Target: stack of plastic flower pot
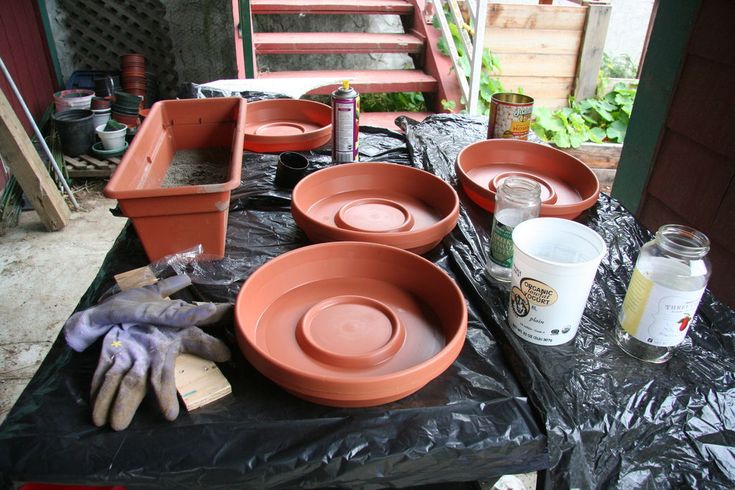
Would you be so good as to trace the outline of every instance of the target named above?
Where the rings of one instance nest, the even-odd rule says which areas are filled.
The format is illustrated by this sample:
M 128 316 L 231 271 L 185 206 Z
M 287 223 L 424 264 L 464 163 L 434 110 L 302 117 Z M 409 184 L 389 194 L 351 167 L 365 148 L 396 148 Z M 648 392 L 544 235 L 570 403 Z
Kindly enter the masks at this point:
M 146 91 L 145 56 L 133 53 L 127 54 L 121 56 L 121 82 L 123 90 L 128 93 L 139 96 L 145 97 Z
M 131 129 L 137 128 L 140 122 L 139 115 L 141 97 L 127 92 L 120 91 L 116 91 L 114 95 L 114 102 L 112 106 L 112 118 L 126 125 Z

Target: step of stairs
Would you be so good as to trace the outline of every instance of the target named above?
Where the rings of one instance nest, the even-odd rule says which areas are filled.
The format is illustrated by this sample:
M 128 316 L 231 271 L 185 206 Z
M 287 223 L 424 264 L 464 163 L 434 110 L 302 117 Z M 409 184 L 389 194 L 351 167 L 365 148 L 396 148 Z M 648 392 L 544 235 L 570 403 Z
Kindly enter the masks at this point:
M 392 53 L 419 53 L 424 49 L 423 40 L 416 36 L 409 34 L 399 34 L 347 32 L 265 32 L 253 34 L 256 54 L 321 54 Z
M 337 14 L 348 20 L 348 16 L 375 15 L 399 15 L 405 33 L 343 32 L 253 32 L 252 37 L 255 56 L 264 55 L 324 55 L 347 54 L 408 54 L 413 60 L 415 69 L 364 69 L 354 63 L 350 69 L 340 69 L 338 65 L 323 69 L 291 70 L 287 66 L 288 61 L 279 61 L 281 71 L 256 72 L 256 77 L 276 80 L 334 80 L 334 82 L 309 91 L 309 95 L 326 95 L 331 93 L 341 80 L 347 79 L 360 94 L 376 93 L 421 92 L 436 102 L 432 95 L 441 92 L 440 81 L 423 70 L 427 33 L 423 25 L 423 13 L 419 11 L 415 0 L 250 0 L 252 15 L 288 15 L 282 19 L 294 31 L 305 30 L 316 21 L 301 23 L 296 16 L 315 14 L 320 15 Z M 395 130 L 400 130 L 393 122 L 399 115 L 405 115 L 421 122 L 429 113 L 392 112 L 378 113 L 362 112 L 360 125 L 384 127 Z M 421 22 L 419 30 L 413 22 Z M 278 27 L 270 30 L 286 30 Z M 304 65 L 299 68 L 312 68 Z
M 283 79 L 294 78 L 326 78 L 338 81 L 346 79 L 350 81 L 350 85 L 361 93 L 425 92 L 436 92 L 438 80 L 420 70 L 310 70 L 308 71 L 292 71 L 270 72 L 259 74 L 259 78 Z M 334 86 L 325 86 L 309 91 L 309 95 L 328 95 L 334 90 Z
M 348 2 L 344 0 L 251 0 L 252 14 L 332 14 L 355 15 L 365 14 L 376 15 L 408 15 L 413 13 L 413 6 L 404 0 L 360 0 Z
M 380 127 L 390 129 L 397 131 L 401 130 L 394 122 L 397 117 L 402 116 L 406 116 L 419 122 L 423 121 L 427 117 L 434 113 L 424 112 L 362 112 L 360 115 L 360 126 L 369 126 Z

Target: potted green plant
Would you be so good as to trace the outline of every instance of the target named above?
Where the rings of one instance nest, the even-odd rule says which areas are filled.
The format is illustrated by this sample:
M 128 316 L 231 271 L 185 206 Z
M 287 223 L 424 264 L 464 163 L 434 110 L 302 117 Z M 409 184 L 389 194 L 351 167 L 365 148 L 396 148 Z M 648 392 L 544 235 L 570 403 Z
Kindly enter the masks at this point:
M 121 148 L 125 145 L 125 141 L 127 130 L 127 126 L 112 119 L 109 119 L 106 124 L 101 125 L 96 128 L 96 132 L 102 143 L 105 150 L 116 150 Z

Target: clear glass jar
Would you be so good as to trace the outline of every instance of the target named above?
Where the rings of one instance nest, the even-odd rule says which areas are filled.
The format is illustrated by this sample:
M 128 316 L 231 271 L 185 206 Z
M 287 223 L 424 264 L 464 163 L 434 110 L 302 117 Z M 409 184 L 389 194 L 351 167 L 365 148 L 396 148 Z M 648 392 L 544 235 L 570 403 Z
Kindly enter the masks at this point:
M 704 234 L 687 226 L 673 224 L 660 227 L 654 239 L 642 246 L 618 319 L 615 337 L 617 342 L 626 353 L 641 360 L 654 363 L 662 363 L 670 359 L 676 348 L 685 338 L 711 273 L 710 263 L 706 256 L 710 248 L 710 241 Z
M 523 221 L 539 216 L 541 201 L 541 189 L 538 182 L 523 177 L 509 177 L 503 180 L 496 194 L 493 222 L 490 240 L 490 252 L 486 268 L 490 276 L 501 283 L 510 283 L 513 252 L 512 233 L 514 228 Z

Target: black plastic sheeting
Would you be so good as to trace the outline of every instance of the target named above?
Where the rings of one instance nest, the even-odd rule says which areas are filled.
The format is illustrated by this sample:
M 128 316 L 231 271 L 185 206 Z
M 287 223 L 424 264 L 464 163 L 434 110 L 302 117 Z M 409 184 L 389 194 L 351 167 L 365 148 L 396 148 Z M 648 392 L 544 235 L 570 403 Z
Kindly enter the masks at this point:
M 603 236 L 610 250 L 600 266 L 576 340 L 560 347 L 537 346 L 519 339 L 507 325 L 507 295 L 500 292 L 484 275 L 492 219 L 461 192 L 462 214 L 458 225 L 444 244 L 452 267 L 470 304 L 485 320 L 536 409 L 543 414 L 548 435 L 552 468 L 543 475 L 548 488 L 734 488 L 735 476 L 735 313 L 706 291 L 689 335 L 677 354 L 665 365 L 651 365 L 625 355 L 614 342 L 613 329 L 641 245 L 652 237 L 616 200 L 602 194 L 597 205 L 577 219 Z M 454 169 L 455 157 L 465 145 L 485 138 L 487 125 L 484 118 L 437 115 L 418 125 L 407 124 L 407 138 L 412 160 L 458 187 Z
M 371 489 L 487 479 L 502 475 L 545 469 L 549 464 L 546 435 L 539 414 L 532 408 L 504 358 L 480 304 L 470 304 L 468 338 L 456 363 L 417 393 L 402 400 L 375 408 L 343 409 L 315 405 L 288 394 L 251 367 L 238 351 L 231 323 L 212 333 L 224 339 L 233 351 L 233 360 L 219 366 L 233 388 L 233 394 L 190 413 L 182 412 L 174 423 L 163 420 L 151 396 L 146 399 L 127 430 L 118 433 L 92 425 L 88 391 L 99 353 L 99 343 L 81 354 L 71 351 L 60 337 L 0 429 L 0 482 L 5 485 L 27 481 L 85 484 L 120 484 L 132 488 L 315 488 L 334 487 Z M 282 253 L 309 243 L 290 215 L 290 191 L 273 186 L 277 155 L 245 153 L 241 186 L 233 193 L 227 233 L 226 259 L 215 263 L 199 262 L 186 268 L 195 282 L 183 299 L 233 301 L 243 281 L 264 262 Z M 113 275 L 148 263 L 132 226 L 127 225 L 77 308 L 88 308 L 113 285 Z M 402 133 L 363 127 L 360 146 L 361 159 L 410 164 L 410 156 Z M 463 272 L 441 244 L 425 256 L 460 280 Z M 327 149 L 306 153 L 314 171 L 331 163 Z
M 454 169 L 455 157 L 464 146 L 486 137 L 486 118 L 438 114 L 417 125 L 404 119 L 405 134 L 362 127 L 361 160 L 404 163 L 431 171 L 454 185 L 462 201 L 459 224 L 440 246 L 424 255 L 456 278 L 469 304 L 469 330 L 465 347 L 451 368 L 412 397 L 371 409 L 336 409 L 311 404 L 287 394 L 253 369 L 237 352 L 231 325 L 217 332 L 233 348 L 234 360 L 220 367 L 233 386 L 233 395 L 170 422 L 163 421 L 152 400 L 146 400 L 128 430 L 118 433 L 91 425 L 88 391 L 98 349 L 76 355 L 59 340 L 0 430 L 0 470 L 5 484 L 32 479 L 65 483 L 123 483 L 131 487 L 284 488 L 346 487 L 351 488 L 401 487 L 432 482 L 467 481 L 540 469 L 546 488 L 732 488 L 735 484 L 735 415 L 734 346 L 735 313 L 706 292 L 688 337 L 679 352 L 665 365 L 651 365 L 626 356 L 615 344 L 611 334 L 640 246 L 652 237 L 617 201 L 605 195 L 577 220 L 599 232 L 610 248 L 599 269 L 578 334 L 572 343 L 556 347 L 535 346 L 516 337 L 506 324 L 507 294 L 484 276 L 492 216 L 469 201 L 458 185 Z M 244 279 L 268 259 L 309 243 L 290 217 L 290 192 L 273 186 L 277 155 L 245 153 L 242 184 L 233 194 L 227 241 L 227 259 L 216 263 L 199 263 L 187 269 L 197 283 L 187 291 L 194 299 L 232 301 Z M 131 227 L 126 227 L 78 308 L 90 306 L 112 283 L 112 275 L 148 262 Z M 328 151 L 308 152 L 313 171 L 330 164 Z

